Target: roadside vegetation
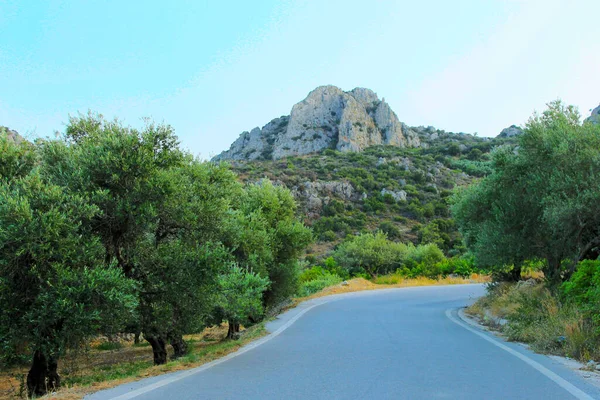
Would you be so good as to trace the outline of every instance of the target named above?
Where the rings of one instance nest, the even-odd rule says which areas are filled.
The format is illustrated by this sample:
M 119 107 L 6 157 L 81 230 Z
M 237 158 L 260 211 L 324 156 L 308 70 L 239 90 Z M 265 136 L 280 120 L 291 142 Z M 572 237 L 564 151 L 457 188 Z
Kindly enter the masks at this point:
M 543 114 L 533 116 L 527 124 L 516 149 L 501 148 L 494 152 L 492 160 L 493 172 L 480 181 L 458 192 L 454 198 L 453 213 L 468 250 L 474 255 L 476 263 L 492 272 L 495 282 L 489 288 L 489 295 L 470 308 L 470 312 L 495 325 L 510 339 L 531 343 L 535 350 L 569 356 L 586 362 L 600 357 L 600 233 L 600 126 L 587 121 L 582 123 L 577 110 L 554 101 Z M 521 280 L 532 272 L 537 273 L 538 279 Z
M 93 114 L 71 118 L 64 134 L 55 140 L 17 141 L 0 131 L 0 304 L 0 375 L 13 395 L 36 397 L 65 386 L 77 398 L 88 384 L 100 389 L 127 380 L 200 364 L 234 350 L 247 341 L 265 334 L 263 320 L 303 299 L 337 293 L 392 287 L 489 282 L 489 294 L 469 310 L 492 322 L 507 321 L 501 328 L 510 339 L 531 342 L 536 349 L 579 358 L 597 358 L 600 345 L 600 209 L 600 127 L 581 121 L 575 109 L 555 102 L 541 115 L 532 116 L 520 137 L 486 139 L 423 128 L 425 148 L 373 147 L 361 153 L 341 153 L 331 150 L 315 155 L 272 161 L 242 162 L 232 166 L 199 161 L 181 149 L 171 126 L 148 123 L 141 131 Z
M 470 257 L 452 249 L 459 238 L 447 213 L 449 190 L 441 197 L 437 189 L 425 190 L 431 223 L 419 230 L 420 240 L 402 235 L 397 225 L 383 221 L 370 230 L 361 215 L 392 215 L 405 207 L 387 194 L 364 203 L 364 211 L 349 209 L 340 202 L 332 202 L 323 210 L 333 220 L 339 217 L 366 228 L 353 233 L 344 229 L 334 232 L 338 246 L 319 256 L 305 252 L 315 236 L 305 222 L 290 189 L 264 178 L 253 182 L 239 178 L 229 165 L 199 161 L 181 149 L 171 127 L 149 122 L 141 131 L 92 113 L 71 118 L 64 133 L 56 139 L 35 141 L 15 140 L 3 130 L 0 134 L 0 304 L 0 369 L 13 394 L 35 397 L 66 387 L 89 385 L 103 381 L 136 377 L 203 360 L 236 348 L 249 337 L 262 334 L 261 322 L 296 298 L 310 296 L 330 287 L 357 288 L 342 281 L 367 278 L 370 285 L 398 285 L 471 282 L 470 274 L 481 272 Z M 218 338 L 218 343 L 199 343 L 195 337 L 215 328 L 226 327 L 226 333 Z M 427 181 L 420 172 L 401 168 L 423 184 Z M 105 353 L 120 354 L 115 362 L 102 363 Z M 391 165 L 381 170 L 395 179 L 398 168 Z M 379 185 L 372 175 L 359 185 Z M 319 235 L 323 232 L 317 223 L 312 226 Z M 347 170 L 344 175 L 350 178 L 355 170 Z M 408 220 L 398 214 L 400 223 Z
M 0 341 L 0 365 L 4 369 L 30 364 L 24 383 L 28 396 L 42 395 L 61 386 L 60 364 L 64 357 L 87 346 L 94 337 L 130 333 L 145 340 L 152 349 L 152 364 L 160 365 L 168 363 L 168 350 L 174 359 L 188 356 L 190 349 L 184 335 L 202 332 L 205 327 L 228 323 L 228 337 L 234 337 L 242 324 L 249 326 L 260 322 L 264 313 L 295 293 L 298 285 L 298 259 L 312 238 L 311 231 L 297 219 L 295 202 L 289 190 L 267 182 L 242 186 L 227 166 L 198 161 L 179 148 L 177 139 L 170 126 L 148 123 L 143 130 L 136 130 L 92 114 L 71 119 L 61 139 L 18 143 L 4 135 L 0 139 Z

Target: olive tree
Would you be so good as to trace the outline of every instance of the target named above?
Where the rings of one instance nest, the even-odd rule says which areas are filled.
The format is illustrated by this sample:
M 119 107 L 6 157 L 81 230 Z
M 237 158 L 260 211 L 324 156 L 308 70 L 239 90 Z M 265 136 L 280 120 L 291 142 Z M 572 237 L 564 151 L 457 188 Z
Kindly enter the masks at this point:
M 0 305 L 0 357 L 4 365 L 17 361 L 23 351 L 34 355 L 27 379 L 27 387 L 30 396 L 45 394 L 47 390 L 59 387 L 58 361 L 67 349 L 78 346 L 90 335 L 118 330 L 136 306 L 135 285 L 118 269 L 103 263 L 102 248 L 98 240 L 85 229 L 86 223 L 97 215 L 98 209 L 87 202 L 85 198 L 44 181 L 36 170 L 24 177 L 0 181 Z
M 268 307 L 274 305 L 295 293 L 297 289 L 298 279 L 297 260 L 312 239 L 312 232 L 296 216 L 296 203 L 291 193 L 287 188 L 276 186 L 267 180 L 248 186 L 233 209 L 227 222 L 227 228 L 223 241 L 231 249 L 236 262 L 239 266 L 255 272 L 261 276 L 269 278 L 271 284 L 263 296 L 264 305 Z
M 558 101 L 548 104 L 548 109 L 540 115 L 536 114 L 528 121 L 516 149 L 502 148 L 493 153 L 493 173 L 455 196 L 452 211 L 467 245 L 473 252 L 480 263 L 502 269 L 507 265 L 514 265 L 511 278 L 518 279 L 521 265 L 527 259 L 542 259 L 546 261 L 544 271 L 546 278 L 555 283 L 568 278 L 574 271 L 578 262 L 582 259 L 596 255 L 600 244 L 600 145 L 600 126 L 587 122 L 581 123 L 578 111 Z
M 268 287 L 270 282 L 268 278 L 262 277 L 251 271 L 239 267 L 234 264 L 229 270 L 219 276 L 219 293 L 217 303 L 221 310 L 225 320 L 228 320 L 228 338 L 234 338 L 236 333 L 240 331 L 240 324 L 246 324 L 261 317 L 264 309 L 262 302 L 262 297 L 264 292 Z

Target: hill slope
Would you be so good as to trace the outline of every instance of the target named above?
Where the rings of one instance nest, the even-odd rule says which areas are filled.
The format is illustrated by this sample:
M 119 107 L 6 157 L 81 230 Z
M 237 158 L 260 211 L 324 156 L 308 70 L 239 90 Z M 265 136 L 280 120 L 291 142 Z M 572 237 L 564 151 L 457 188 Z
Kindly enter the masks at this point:
M 431 128 L 409 128 L 421 136 L 421 148 L 403 148 L 392 146 L 372 146 L 359 153 L 337 151 L 329 149 L 317 154 L 289 157 L 278 160 L 241 160 L 232 162 L 233 168 L 244 182 L 254 182 L 267 178 L 290 189 L 299 203 L 306 223 L 313 227 L 317 241 L 311 250 L 311 256 L 319 257 L 326 254 L 347 235 L 378 230 L 386 232 L 391 239 L 419 243 L 436 243 L 449 254 L 460 252 L 460 237 L 449 214 L 448 199 L 455 187 L 469 184 L 474 178 L 486 175 L 490 171 L 489 153 L 495 146 L 512 145 L 517 141 L 514 137 L 480 138 L 470 135 L 449 133 Z

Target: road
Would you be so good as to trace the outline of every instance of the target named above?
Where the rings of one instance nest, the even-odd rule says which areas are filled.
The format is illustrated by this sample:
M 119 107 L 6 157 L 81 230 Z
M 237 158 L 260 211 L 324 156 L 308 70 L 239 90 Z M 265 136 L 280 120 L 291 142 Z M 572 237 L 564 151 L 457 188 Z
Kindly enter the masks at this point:
M 532 353 L 522 345 L 505 342 L 488 333 L 467 325 L 457 314 L 456 310 L 465 306 L 484 293 L 482 285 L 449 286 L 410 288 L 358 293 L 314 300 L 288 312 L 266 327 L 275 333 L 241 354 L 211 366 L 148 379 L 94 394 L 88 398 L 92 400 L 120 399 L 356 399 L 600 399 L 600 391 L 575 373 L 548 357 Z

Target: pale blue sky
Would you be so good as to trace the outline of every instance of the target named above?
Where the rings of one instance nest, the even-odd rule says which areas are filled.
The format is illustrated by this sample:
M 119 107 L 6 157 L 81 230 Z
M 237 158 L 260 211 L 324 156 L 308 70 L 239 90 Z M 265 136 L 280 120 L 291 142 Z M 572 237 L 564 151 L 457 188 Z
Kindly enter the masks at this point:
M 52 135 L 55 130 L 63 130 L 69 114 L 92 109 L 135 126 L 141 125 L 141 118 L 148 117 L 174 125 L 184 147 L 206 158 L 228 148 L 242 131 L 266 124 L 270 119 L 285 114 L 318 85 L 333 84 L 347 91 L 358 86 L 371 88 L 388 101 L 401 120 L 411 125 L 431 125 L 451 131 L 477 132 L 482 136 L 494 136 L 507 125 L 523 123 L 534 110 L 542 110 L 547 102 L 557 98 L 579 107 L 583 115 L 600 103 L 600 1 L 590 0 L 357 1 L 347 0 L 315 1 L 70 1 L 0 0 L 0 123 L 31 137 Z

